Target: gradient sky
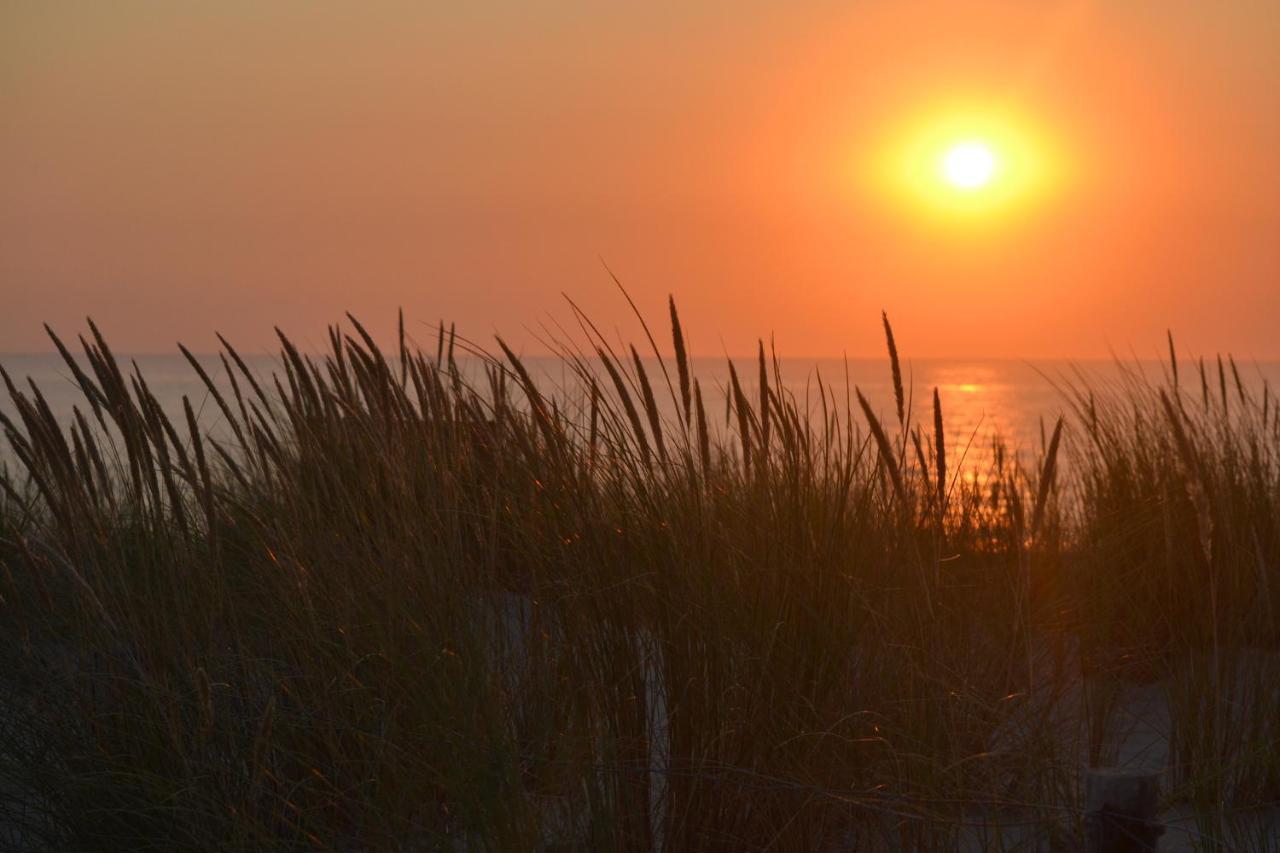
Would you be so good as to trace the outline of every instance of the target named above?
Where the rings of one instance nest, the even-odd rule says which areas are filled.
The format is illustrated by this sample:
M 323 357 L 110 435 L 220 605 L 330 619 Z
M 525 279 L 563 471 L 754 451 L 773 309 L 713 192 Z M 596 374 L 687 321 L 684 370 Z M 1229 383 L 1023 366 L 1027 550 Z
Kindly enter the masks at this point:
M 531 329 L 567 318 L 565 291 L 603 324 L 636 335 L 602 258 L 651 317 L 665 324 L 665 295 L 675 294 L 697 354 L 746 353 L 772 332 L 785 355 L 880 355 L 879 310 L 887 309 L 910 356 L 1093 357 L 1114 349 L 1157 355 L 1168 326 L 1189 350 L 1280 358 L 1280 2 L 1187 0 L 942 2 L 685 2 L 645 4 L 517 1 L 338 3 L 312 0 L 70 3 L 6 1 L 0 8 L 0 351 L 46 350 L 41 322 L 74 333 L 91 314 L 121 351 L 172 351 L 175 340 L 210 350 L 215 328 L 249 349 L 270 346 L 273 324 L 318 345 L 325 325 L 350 309 L 387 334 L 401 305 L 420 336 L 441 316 L 478 339 L 497 331 L 536 352 Z M 1006 114 L 1052 147 L 1064 175 L 1051 193 L 979 227 L 929 216 L 865 181 L 868 158 L 947 103 Z

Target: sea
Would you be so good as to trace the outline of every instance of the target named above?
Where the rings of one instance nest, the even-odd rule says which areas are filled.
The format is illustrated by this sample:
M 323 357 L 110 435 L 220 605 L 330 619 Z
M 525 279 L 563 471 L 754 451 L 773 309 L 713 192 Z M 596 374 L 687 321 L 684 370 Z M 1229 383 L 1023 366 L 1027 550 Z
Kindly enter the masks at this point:
M 1071 452 L 1073 399 L 1079 390 L 1102 397 L 1143 379 L 1155 385 L 1169 381 L 1169 362 L 1118 359 L 1110 361 L 927 359 L 903 361 L 901 368 L 908 422 L 921 424 L 927 436 L 933 433 L 933 390 L 938 390 L 950 460 L 963 467 L 982 467 L 989 459 L 994 439 L 1000 439 L 1011 452 L 1034 459 L 1060 416 L 1067 418 L 1066 449 Z M 899 428 L 891 367 L 888 359 L 791 359 L 778 361 L 782 389 L 819 420 L 822 412 L 821 386 L 827 390 L 827 410 L 851 411 L 856 421 L 863 419 L 855 394 L 861 390 L 891 433 Z M 183 423 L 183 397 L 189 398 L 203 428 L 214 438 L 227 436 L 224 420 L 203 382 L 182 355 L 116 355 L 121 364 L 139 372 L 170 418 Z M 31 383 L 39 388 L 56 417 L 69 424 L 75 406 L 86 409 L 84 398 L 66 364 L 57 354 L 0 354 L 0 364 L 24 392 Z M 726 420 L 725 398 L 731 378 L 727 360 L 720 358 L 693 358 L 690 370 L 702 387 L 710 421 L 723 426 Z M 525 362 L 541 389 L 569 401 L 581 400 L 580 385 L 561 359 L 531 356 Z M 1261 395 L 1264 383 L 1280 388 L 1280 362 L 1249 362 L 1237 364 L 1241 381 L 1250 392 Z M 663 417 L 675 419 L 676 407 L 656 358 L 645 361 Z M 758 392 L 759 364 L 753 359 L 732 360 L 745 393 L 752 399 Z M 283 371 L 281 360 L 272 356 L 246 356 L 249 368 L 264 379 Z M 1202 383 L 1195 363 L 1184 360 L 1180 367 L 1182 387 L 1199 397 Z M 222 389 L 229 387 L 223 364 L 215 354 L 196 357 Z M 1218 394 L 1218 368 L 1216 360 L 1205 363 L 1212 394 Z M 12 417 L 16 409 L 7 391 L 0 388 L 0 411 Z M 0 463 L 13 464 L 12 450 L 0 436 Z M 479 360 L 462 360 L 463 373 L 480 376 Z M 1229 363 L 1224 372 L 1233 395 L 1234 380 Z M 665 363 L 673 385 L 677 382 L 674 363 Z M 769 383 L 777 385 L 770 365 Z M 610 380 L 599 370 L 606 387 Z

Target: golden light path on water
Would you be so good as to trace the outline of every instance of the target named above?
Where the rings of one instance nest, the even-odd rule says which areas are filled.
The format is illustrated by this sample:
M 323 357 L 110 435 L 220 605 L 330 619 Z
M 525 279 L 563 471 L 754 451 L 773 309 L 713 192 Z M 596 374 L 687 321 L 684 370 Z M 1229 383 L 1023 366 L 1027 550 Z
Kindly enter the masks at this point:
M 989 365 L 971 363 L 940 366 L 934 379 L 943 407 L 947 442 L 954 452 L 958 450 L 966 455 L 954 459 L 967 480 L 974 481 L 991 460 L 991 440 L 997 436 L 1013 443 L 1016 450 L 1032 437 L 1026 435 L 1028 424 L 1024 422 L 1030 416 L 1040 417 L 1028 408 L 1032 400 L 1015 400 L 1016 390 L 1011 384 L 1007 364 L 1003 372 Z M 1023 396 L 1031 396 L 1032 385 L 1022 389 Z M 1052 408 L 1055 401 L 1045 400 L 1042 404 Z M 1057 414 L 1040 412 L 1052 418 Z

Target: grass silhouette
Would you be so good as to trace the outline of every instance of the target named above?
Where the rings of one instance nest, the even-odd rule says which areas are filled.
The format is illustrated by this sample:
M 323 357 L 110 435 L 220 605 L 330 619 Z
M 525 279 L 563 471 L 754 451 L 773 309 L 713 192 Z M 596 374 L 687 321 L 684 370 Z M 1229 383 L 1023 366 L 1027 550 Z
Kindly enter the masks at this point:
M 214 439 L 185 400 L 185 420 L 172 423 L 138 370 L 126 371 L 92 323 L 77 357 L 50 331 L 84 397 L 71 423 L 58 422 L 38 389 L 3 375 L 16 416 L 2 423 L 15 463 L 0 476 L 0 658 L 0 789 L 12 792 L 2 822 L 29 844 L 68 848 L 529 850 L 558 845 L 596 850 L 954 849 L 975 823 L 1074 837 L 1080 764 L 1114 757 L 1116 709 L 1131 682 L 1167 684 L 1172 798 L 1191 804 L 1204 834 L 1232 832 L 1232 808 L 1273 801 L 1280 791 L 1276 565 L 1280 565 L 1280 410 L 1240 380 L 1234 361 L 1199 367 L 1197 385 L 1185 388 L 1175 352 L 1158 383 L 1129 370 L 1110 388 L 1063 383 L 1072 411 L 1030 459 L 997 448 L 970 477 L 945 439 L 937 391 L 927 424 L 914 424 L 887 317 L 897 422 L 883 423 L 860 390 L 818 382 L 809 401 L 786 392 L 778 358 L 760 347 L 754 388 L 730 365 L 730 385 L 710 408 L 691 369 L 674 301 L 670 355 L 645 331 L 661 370 L 651 377 L 636 347 L 621 353 L 579 312 L 583 341 L 555 341 L 570 380 L 549 390 L 501 339 L 490 353 L 442 327 L 433 352 L 409 345 L 402 323 L 397 351 L 384 354 L 355 319 L 330 331 L 328 353 L 306 357 L 282 334 L 280 372 L 261 377 L 223 340 L 221 384 L 186 350 L 225 423 Z

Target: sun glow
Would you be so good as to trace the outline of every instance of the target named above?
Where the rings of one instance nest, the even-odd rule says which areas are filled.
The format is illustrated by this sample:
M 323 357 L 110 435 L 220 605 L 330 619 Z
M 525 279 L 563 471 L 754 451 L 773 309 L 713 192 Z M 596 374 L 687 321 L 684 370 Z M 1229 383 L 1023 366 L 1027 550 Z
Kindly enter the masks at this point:
M 1025 214 L 1033 205 L 1046 199 L 1061 180 L 1061 158 L 1055 155 L 1047 134 L 1040 132 L 1029 118 L 1006 110 L 951 109 L 935 108 L 922 111 L 887 128 L 871 160 L 874 182 L 893 205 L 918 218 L 981 222 L 1003 221 L 1016 213 Z

